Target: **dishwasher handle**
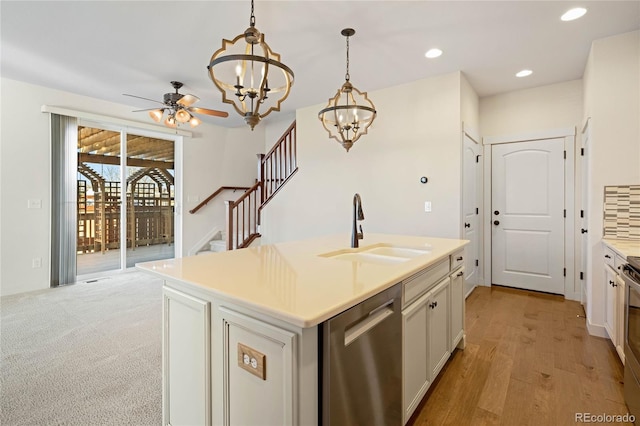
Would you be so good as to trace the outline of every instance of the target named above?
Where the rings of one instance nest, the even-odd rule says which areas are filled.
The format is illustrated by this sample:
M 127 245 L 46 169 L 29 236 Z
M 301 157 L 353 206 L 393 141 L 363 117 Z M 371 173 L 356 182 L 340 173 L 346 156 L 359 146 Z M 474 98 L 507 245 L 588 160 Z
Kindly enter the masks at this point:
M 368 315 L 363 317 L 344 330 L 344 345 L 347 346 L 349 345 L 394 313 L 393 307 L 394 299 L 392 299 L 368 313 Z

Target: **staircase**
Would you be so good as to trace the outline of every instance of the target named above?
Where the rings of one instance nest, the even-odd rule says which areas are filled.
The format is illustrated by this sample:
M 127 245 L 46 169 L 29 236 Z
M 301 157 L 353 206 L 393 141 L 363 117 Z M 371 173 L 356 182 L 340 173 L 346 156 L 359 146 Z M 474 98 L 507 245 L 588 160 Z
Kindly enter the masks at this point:
M 211 251 L 217 251 L 230 250 L 248 247 L 260 238 L 259 228 L 262 209 L 292 177 L 297 172 L 296 149 L 296 122 L 294 121 L 267 154 L 258 154 L 258 181 L 251 187 L 221 187 L 190 211 L 191 215 L 195 213 L 226 189 L 241 189 L 245 191 L 236 201 L 225 201 L 225 231 L 218 233 L 210 243 Z

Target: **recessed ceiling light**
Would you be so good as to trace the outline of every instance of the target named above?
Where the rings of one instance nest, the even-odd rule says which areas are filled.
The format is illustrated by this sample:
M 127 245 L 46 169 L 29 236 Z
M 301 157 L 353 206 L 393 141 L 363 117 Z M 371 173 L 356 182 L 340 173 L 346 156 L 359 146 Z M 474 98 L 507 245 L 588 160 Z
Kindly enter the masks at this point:
M 531 70 L 525 69 L 523 70 L 522 70 L 517 73 L 516 72 L 516 77 L 525 77 L 530 75 L 534 72 Z
M 581 7 L 577 7 L 569 10 L 562 15 L 561 18 L 562 21 L 570 21 L 575 20 L 581 17 L 586 14 L 587 10 L 587 9 Z
M 443 51 L 439 49 L 435 48 L 432 48 L 425 53 L 425 56 L 428 58 L 436 58 L 442 55 Z

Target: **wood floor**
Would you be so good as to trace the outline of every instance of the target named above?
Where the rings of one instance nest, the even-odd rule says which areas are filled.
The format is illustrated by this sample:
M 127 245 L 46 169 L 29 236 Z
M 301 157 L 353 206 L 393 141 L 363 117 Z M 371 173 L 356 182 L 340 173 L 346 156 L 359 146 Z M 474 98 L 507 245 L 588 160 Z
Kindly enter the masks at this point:
M 456 350 L 410 421 L 409 425 L 562 425 L 575 424 L 575 413 L 608 414 L 624 414 L 628 413 L 623 396 L 623 366 L 611 342 L 607 339 L 590 336 L 586 330 L 583 307 L 577 302 L 565 301 L 563 297 L 493 286 L 477 288 L 466 300 L 466 328 L 467 344 L 465 350 Z

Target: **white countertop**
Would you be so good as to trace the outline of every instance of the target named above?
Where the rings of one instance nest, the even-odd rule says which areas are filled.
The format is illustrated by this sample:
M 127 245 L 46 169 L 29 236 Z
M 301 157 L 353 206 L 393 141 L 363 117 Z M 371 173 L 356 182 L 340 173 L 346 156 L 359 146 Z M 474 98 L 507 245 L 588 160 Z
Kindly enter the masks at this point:
M 640 257 L 640 240 L 618 239 L 614 239 L 606 238 L 602 241 L 612 249 L 625 259 L 629 256 Z
M 300 327 L 312 327 L 351 307 L 444 258 L 467 244 L 466 240 L 449 239 L 367 233 L 360 243 L 360 251 L 375 244 L 387 244 L 395 246 L 430 250 L 430 252 L 400 263 L 380 264 L 318 256 L 341 250 L 350 251 L 350 235 L 344 234 L 291 242 L 260 246 L 245 249 L 136 264 L 138 269 L 160 276 L 167 280 L 179 281 L 217 296 Z

